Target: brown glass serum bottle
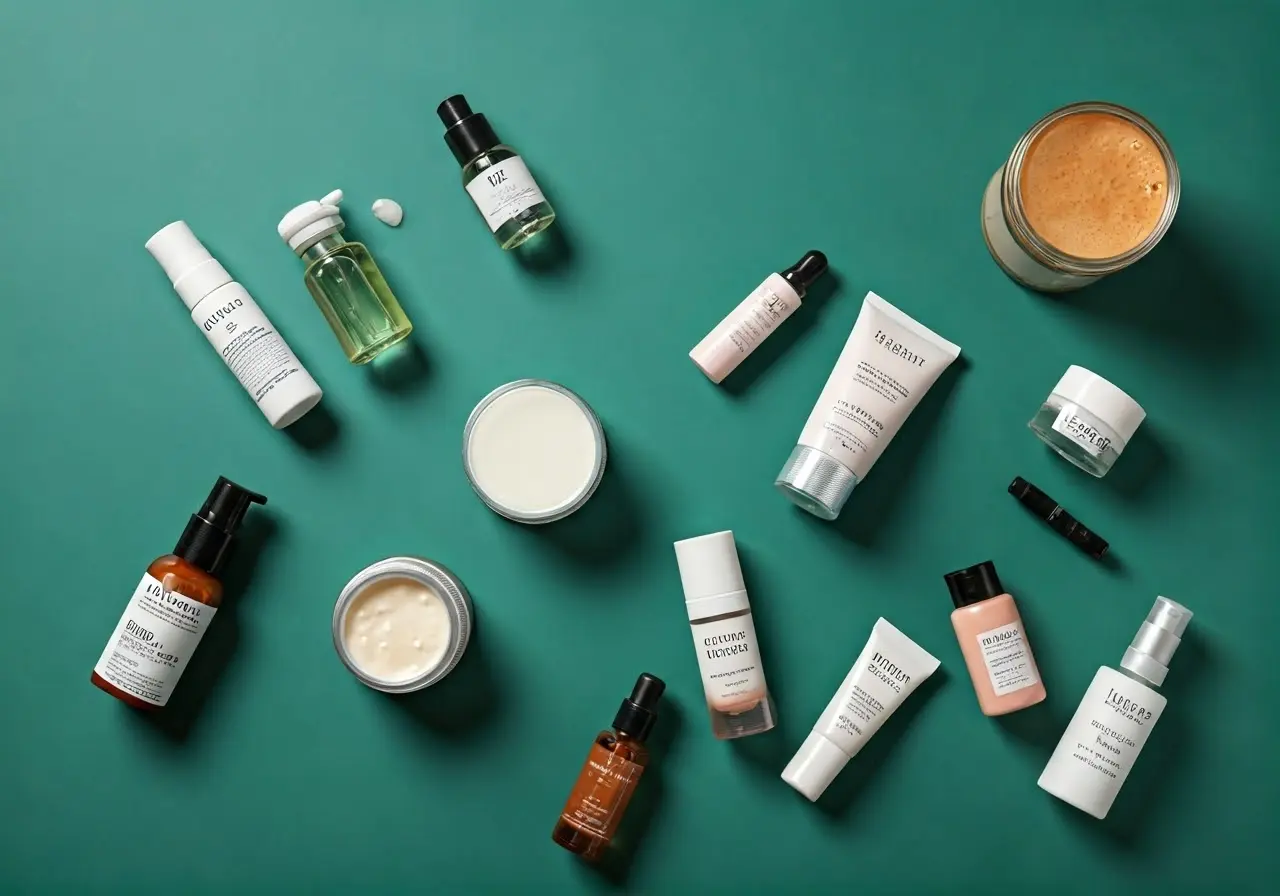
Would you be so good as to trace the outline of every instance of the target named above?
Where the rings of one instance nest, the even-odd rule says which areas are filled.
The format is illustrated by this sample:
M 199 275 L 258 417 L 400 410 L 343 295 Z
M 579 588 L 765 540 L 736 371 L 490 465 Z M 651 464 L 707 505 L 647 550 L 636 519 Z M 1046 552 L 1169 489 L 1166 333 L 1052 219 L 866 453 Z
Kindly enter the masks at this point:
M 132 707 L 145 710 L 161 709 L 166 703 L 222 600 L 222 583 L 217 577 L 240 523 L 252 503 L 266 504 L 267 499 L 220 476 L 198 513 L 192 515 L 173 552 L 159 557 L 149 566 L 89 678 L 93 684 Z
M 552 834 L 552 839 L 566 849 L 588 860 L 594 861 L 601 856 L 611 841 L 649 758 L 645 742 L 657 717 L 655 708 L 665 688 L 663 681 L 647 673 L 639 676 L 629 698 L 624 700 L 615 717 L 612 730 L 603 730 L 596 738 Z

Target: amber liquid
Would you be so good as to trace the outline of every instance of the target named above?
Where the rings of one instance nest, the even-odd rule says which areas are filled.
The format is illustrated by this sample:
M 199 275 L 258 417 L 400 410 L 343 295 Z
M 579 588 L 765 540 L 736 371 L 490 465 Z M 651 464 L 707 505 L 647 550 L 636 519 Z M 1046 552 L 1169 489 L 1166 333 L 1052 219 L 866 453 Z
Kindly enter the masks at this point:
M 1035 233 L 1060 252 L 1078 258 L 1096 260 L 1120 256 L 1139 246 L 1157 228 L 1168 198 L 1168 170 L 1159 146 L 1147 131 L 1125 118 L 1104 112 L 1082 112 L 1068 115 L 1048 126 L 1029 147 L 1021 168 L 1020 193 L 1027 222 Z
M 608 846 L 629 802 L 648 758 L 647 747 L 625 734 L 606 730 L 598 735 L 552 835 L 554 841 L 566 849 L 592 862 L 600 857 Z
M 166 589 L 216 609 L 221 604 L 222 584 L 217 579 L 178 556 L 171 554 L 156 559 L 147 570 L 148 574 L 160 581 Z M 116 687 L 99 676 L 96 671 L 91 673 L 91 683 L 132 707 L 148 711 L 155 711 L 163 708 L 147 701 L 142 700 Z

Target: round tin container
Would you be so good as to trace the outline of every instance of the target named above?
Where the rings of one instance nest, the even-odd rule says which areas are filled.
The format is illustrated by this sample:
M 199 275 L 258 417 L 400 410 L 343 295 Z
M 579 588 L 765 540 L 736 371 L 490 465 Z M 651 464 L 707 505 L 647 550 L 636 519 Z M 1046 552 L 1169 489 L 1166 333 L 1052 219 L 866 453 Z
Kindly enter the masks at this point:
M 484 397 L 472 411 L 464 428 L 462 454 L 464 469 L 472 488 L 490 509 L 509 520 L 529 524 L 544 524 L 567 517 L 585 504 L 597 488 L 606 468 L 607 448 L 603 427 L 591 407 L 573 391 L 547 380 L 525 379 L 503 384 Z
M 343 588 L 335 604 L 332 621 L 332 632 L 335 648 L 341 661 L 355 677 L 368 687 L 388 693 L 406 693 L 423 689 L 437 683 L 452 671 L 460 660 L 468 645 L 473 625 L 471 599 L 463 583 L 444 566 L 419 557 L 400 556 L 383 559 L 361 570 Z M 346 617 L 351 604 L 370 585 L 396 579 L 407 579 L 420 584 L 434 592 L 442 600 L 450 621 L 449 643 L 438 663 L 416 676 L 407 680 L 387 681 L 371 675 L 359 667 L 348 650 L 345 641 Z

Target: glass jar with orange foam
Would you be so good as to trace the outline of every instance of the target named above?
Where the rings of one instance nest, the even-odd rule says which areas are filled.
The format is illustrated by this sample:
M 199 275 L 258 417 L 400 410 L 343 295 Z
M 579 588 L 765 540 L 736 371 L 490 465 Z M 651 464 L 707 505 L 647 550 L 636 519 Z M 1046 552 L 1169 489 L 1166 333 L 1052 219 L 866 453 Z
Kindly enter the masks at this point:
M 1087 102 L 1064 106 L 1041 119 L 1020 138 L 1006 163 L 992 177 L 983 196 L 982 223 L 986 243 L 996 261 L 1011 278 L 1031 289 L 1053 293 L 1078 289 L 1134 263 L 1155 247 L 1171 225 L 1180 197 L 1180 176 L 1171 148 L 1156 127 L 1134 111 L 1111 103 Z

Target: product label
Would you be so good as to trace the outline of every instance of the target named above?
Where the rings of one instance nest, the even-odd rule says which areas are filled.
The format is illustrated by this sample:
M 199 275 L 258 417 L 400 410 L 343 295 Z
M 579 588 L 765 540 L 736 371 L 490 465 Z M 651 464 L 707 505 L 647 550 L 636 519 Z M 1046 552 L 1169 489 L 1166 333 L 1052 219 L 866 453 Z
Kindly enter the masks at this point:
M 518 155 L 483 170 L 464 187 L 487 222 L 491 232 L 496 232 L 503 224 L 532 207 L 546 201 L 524 162 Z
M 601 837 L 606 840 L 612 837 L 643 770 L 641 766 L 620 756 L 597 743 L 592 746 L 585 765 L 562 813 L 563 820 L 581 831 Z
M 725 341 L 737 352 L 744 356 L 748 354 L 766 338 L 776 326 L 788 318 L 798 304 L 771 289 L 766 282 L 751 293 L 731 315 L 732 325 L 724 335 Z
M 748 614 L 691 626 L 708 706 L 720 712 L 737 713 L 751 709 L 766 697 L 766 688 L 752 616 Z
M 148 574 L 140 582 L 94 670 L 100 677 L 121 690 L 157 706 L 164 706 L 215 612 L 215 608 L 165 588 L 162 582 Z
M 195 306 L 191 316 L 247 392 L 259 403 L 288 379 L 303 370 L 301 364 L 252 298 L 239 283 L 230 283 L 216 290 Z
M 1039 683 L 1038 671 L 1031 654 L 1020 622 L 1014 622 L 979 633 L 976 637 L 982 657 L 996 696 L 1002 696 Z
M 1107 813 L 1168 701 L 1159 693 L 1111 669 L 1103 668 L 1096 675 L 1040 779 L 1041 786 L 1100 818 Z
M 1098 458 L 1112 444 L 1112 440 L 1100 427 L 1089 422 L 1092 417 L 1075 403 L 1066 402 L 1058 414 L 1052 426 L 1053 430 L 1073 440 L 1092 456 Z

